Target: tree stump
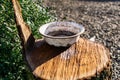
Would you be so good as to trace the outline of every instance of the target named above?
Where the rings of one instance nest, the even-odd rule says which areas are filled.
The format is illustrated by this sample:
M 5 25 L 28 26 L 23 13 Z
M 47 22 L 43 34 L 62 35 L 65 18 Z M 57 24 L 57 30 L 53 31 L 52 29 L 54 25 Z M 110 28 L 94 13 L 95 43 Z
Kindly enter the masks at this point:
M 36 43 L 36 47 L 32 52 L 27 54 L 27 61 L 29 61 L 29 65 L 33 65 L 31 67 L 34 75 L 43 79 L 52 80 L 69 80 L 86 79 L 90 79 L 99 75 L 105 68 L 107 69 L 109 65 L 110 59 L 108 48 L 107 50 L 103 45 L 93 42 L 90 41 L 82 38 L 80 38 L 78 42 L 77 42 L 71 46 L 66 48 L 62 47 L 57 47 L 51 46 L 46 43 L 42 40 L 43 41 L 37 41 Z
M 82 38 L 80 38 L 78 42 L 75 43 L 69 47 L 56 47 L 49 45 L 43 40 L 42 39 L 38 40 L 35 41 L 34 37 L 33 37 L 28 25 L 27 26 L 22 17 L 22 15 L 19 3 L 17 0 L 12 0 L 13 5 L 14 9 L 16 22 L 20 38 L 21 38 L 23 49 L 23 54 L 26 59 L 26 60 L 34 75 L 40 79 L 55 80 L 84 80 L 88 79 L 95 80 L 102 80 L 106 79 L 107 80 L 111 80 L 110 75 L 111 77 L 110 71 L 111 73 L 110 66 L 110 53 L 108 49 L 106 48 L 101 44 Z

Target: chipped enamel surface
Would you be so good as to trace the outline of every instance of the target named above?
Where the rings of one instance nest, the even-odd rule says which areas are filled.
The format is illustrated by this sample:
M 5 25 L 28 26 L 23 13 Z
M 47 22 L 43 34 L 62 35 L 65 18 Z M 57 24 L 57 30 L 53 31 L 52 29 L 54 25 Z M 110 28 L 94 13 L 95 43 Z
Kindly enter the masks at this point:
M 59 47 L 60 46 L 64 46 L 64 47 L 72 44 L 78 41 L 80 34 L 82 34 L 84 31 L 85 30 L 83 26 L 79 24 L 72 22 L 52 22 L 47 24 L 46 24 L 40 27 L 39 31 L 44 37 L 44 39 L 48 44 L 53 45 Z M 49 35 L 49 33 L 54 32 L 60 32 L 60 30 L 62 35 L 55 36 Z M 68 32 L 75 34 L 73 35 L 69 35 L 68 37 Z M 65 35 L 62 34 L 65 33 Z

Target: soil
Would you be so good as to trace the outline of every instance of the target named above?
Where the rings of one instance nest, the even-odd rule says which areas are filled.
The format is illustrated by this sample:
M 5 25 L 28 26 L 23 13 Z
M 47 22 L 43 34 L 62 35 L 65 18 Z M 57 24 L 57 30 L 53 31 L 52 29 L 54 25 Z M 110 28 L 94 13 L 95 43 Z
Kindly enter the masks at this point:
M 78 0 L 44 0 L 43 5 L 43 6 L 48 8 L 50 9 L 50 13 L 56 16 L 58 21 L 71 21 L 76 22 L 83 25 L 85 27 L 86 31 L 80 36 L 88 39 L 94 36 L 96 37 L 96 42 L 102 43 L 103 44 L 109 49 L 111 53 L 112 63 L 112 80 L 120 80 L 120 1 L 118 0 L 83 0 L 84 1 Z

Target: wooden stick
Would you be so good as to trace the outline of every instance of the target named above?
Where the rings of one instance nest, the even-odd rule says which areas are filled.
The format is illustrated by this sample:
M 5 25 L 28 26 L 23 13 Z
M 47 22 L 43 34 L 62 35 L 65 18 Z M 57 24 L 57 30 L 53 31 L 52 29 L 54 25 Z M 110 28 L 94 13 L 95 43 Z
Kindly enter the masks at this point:
M 34 44 L 35 40 L 28 25 L 24 22 L 22 15 L 21 11 L 22 13 L 20 5 L 18 1 L 19 0 L 12 0 L 14 11 L 15 15 L 15 19 L 17 27 L 19 34 L 20 37 L 22 42 L 22 47 L 23 45 L 25 49 L 31 49 L 31 48 Z

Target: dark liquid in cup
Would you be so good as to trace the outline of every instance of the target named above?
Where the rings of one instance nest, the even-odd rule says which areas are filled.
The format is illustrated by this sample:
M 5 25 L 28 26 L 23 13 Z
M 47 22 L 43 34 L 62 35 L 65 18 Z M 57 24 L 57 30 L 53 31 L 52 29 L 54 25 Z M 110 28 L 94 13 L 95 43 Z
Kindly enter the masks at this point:
M 52 31 L 54 32 L 50 32 L 46 35 L 55 36 L 62 37 L 66 36 L 70 36 L 75 35 L 75 33 L 68 31 Z

